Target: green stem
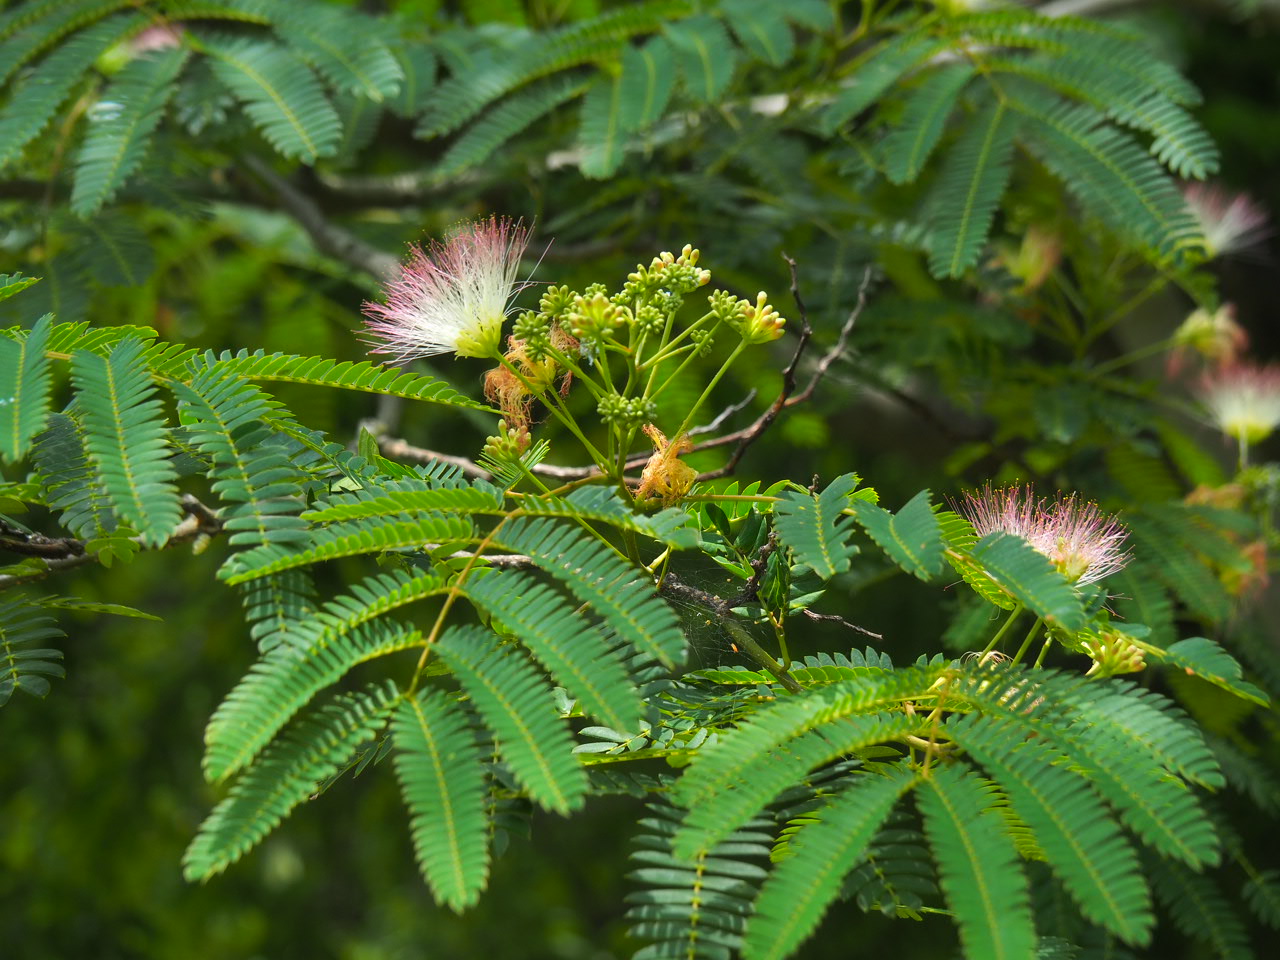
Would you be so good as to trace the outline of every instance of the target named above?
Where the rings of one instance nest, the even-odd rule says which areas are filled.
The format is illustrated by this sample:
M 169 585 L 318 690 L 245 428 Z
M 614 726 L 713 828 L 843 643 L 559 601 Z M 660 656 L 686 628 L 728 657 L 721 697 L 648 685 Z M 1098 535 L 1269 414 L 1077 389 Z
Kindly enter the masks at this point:
M 672 436 L 673 441 L 685 434 L 701 406 L 708 399 L 716 385 L 729 369 L 746 346 L 746 341 L 742 340 L 736 346 L 724 363 L 713 377 L 697 400 L 689 410 L 680 426 Z
M 1025 608 L 1022 604 L 1017 604 L 1010 612 L 1008 617 L 979 655 L 979 661 L 997 647 L 1011 627 L 1021 614 Z
M 733 637 L 735 644 L 772 675 L 791 693 L 802 693 L 804 688 L 788 673 L 788 666 L 784 666 L 768 654 L 743 626 L 730 615 L 722 621 L 723 628 Z
M 603 395 L 605 389 L 598 385 L 572 358 L 553 346 L 548 348 L 547 355 L 564 367 L 568 369 L 598 398 Z
M 1012 663 L 1016 664 L 1020 663 L 1035 638 L 1038 634 L 1043 624 L 1043 619 L 1038 617 L 1031 627 L 1014 657 Z
M 1144 302 L 1162 290 L 1169 282 L 1169 278 L 1164 274 L 1159 274 L 1151 280 L 1149 284 L 1101 321 L 1091 327 L 1084 336 L 1082 347 L 1087 348 Z
M 714 313 L 707 313 L 689 325 L 674 338 L 661 344 L 655 354 L 638 365 L 639 369 L 643 370 L 668 359 L 669 352 L 700 327 L 708 320 L 714 317 Z
M 549 410 L 581 443 L 595 464 L 607 473 L 610 463 L 585 436 L 567 410 L 562 409 L 554 392 L 544 392 L 532 383 L 512 364 L 499 353 L 496 357 L 499 363 L 510 372 L 533 394 L 539 397 Z
M 1149 356 L 1166 351 L 1174 344 L 1172 337 L 1151 344 L 1105 362 L 1096 365 L 1093 369 L 1094 375 L 1100 375 L 1136 362 Z
M 656 399 L 671 383 L 675 382 L 683 371 L 698 355 L 696 347 L 691 345 L 671 355 L 673 357 L 683 352 L 687 353 L 685 358 L 673 373 L 669 374 L 665 380 L 656 390 L 652 390 L 647 394 L 650 399 Z M 653 373 L 657 373 L 656 368 Z
M 1053 639 L 1051 637 L 1047 637 L 1043 646 L 1033 666 L 1036 669 L 1040 668 L 1049 650 L 1053 643 Z

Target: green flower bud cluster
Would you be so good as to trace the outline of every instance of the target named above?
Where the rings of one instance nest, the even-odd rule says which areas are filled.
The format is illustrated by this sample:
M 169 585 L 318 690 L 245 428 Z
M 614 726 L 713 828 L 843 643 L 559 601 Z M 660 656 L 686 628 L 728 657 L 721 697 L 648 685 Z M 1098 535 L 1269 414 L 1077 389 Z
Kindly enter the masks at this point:
M 630 320 L 630 311 L 613 303 L 600 291 L 592 292 L 588 287 L 588 293 L 575 297 L 572 307 L 565 316 L 564 323 L 574 337 L 584 341 L 598 341 L 618 327 Z
M 711 312 L 716 319 L 736 329 L 740 320 L 740 308 L 744 302 L 726 290 L 717 290 L 707 297 Z
M 768 302 L 766 292 L 760 291 L 755 303 L 738 298 L 724 291 L 716 291 L 707 298 L 713 315 L 736 331 L 749 344 L 761 344 L 777 339 L 781 336 L 786 322 Z
M 526 427 L 509 427 L 505 419 L 499 419 L 498 424 L 498 436 L 487 437 L 483 450 L 483 456 L 496 462 L 517 462 L 530 444 L 530 435 Z
M 602 420 L 607 423 L 630 427 L 637 427 L 653 421 L 657 414 L 656 404 L 653 400 L 643 397 L 626 398 L 613 394 L 603 396 L 599 401 L 597 409 Z
M 655 295 L 664 291 L 679 298 L 708 283 L 710 279 L 710 271 L 696 267 L 701 252 L 686 244 L 678 257 L 668 251 L 654 258 L 648 267 L 638 263 L 636 270 L 628 276 L 627 282 L 618 296 L 621 301 L 650 302 Z
M 551 320 L 562 320 L 572 306 L 577 294 L 566 286 L 549 286 L 542 296 L 539 304 L 540 312 Z
M 648 304 L 635 311 L 634 319 L 637 330 L 651 336 L 659 336 L 665 328 L 667 314 L 652 304 Z
M 547 316 L 533 311 L 524 311 L 517 318 L 513 327 L 513 338 L 523 342 L 525 355 L 531 360 L 538 362 L 546 361 L 551 345 L 551 323 Z
M 714 342 L 711 331 L 707 330 L 698 329 L 690 332 L 689 337 L 690 341 L 694 344 L 698 356 L 705 357 L 709 355 L 712 349 Z

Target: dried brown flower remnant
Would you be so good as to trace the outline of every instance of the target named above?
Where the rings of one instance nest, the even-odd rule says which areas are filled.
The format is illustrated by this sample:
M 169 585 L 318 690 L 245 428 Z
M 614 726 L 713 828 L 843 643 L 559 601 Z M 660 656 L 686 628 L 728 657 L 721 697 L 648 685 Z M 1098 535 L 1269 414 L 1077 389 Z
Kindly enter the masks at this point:
M 644 467 L 636 496 L 639 501 L 658 499 L 668 505 L 679 501 L 689 490 L 697 477 L 697 471 L 679 459 L 680 454 L 692 450 L 692 444 L 687 437 L 682 435 L 670 441 L 658 428 L 651 424 L 646 424 L 642 429 L 655 445 L 655 451 Z

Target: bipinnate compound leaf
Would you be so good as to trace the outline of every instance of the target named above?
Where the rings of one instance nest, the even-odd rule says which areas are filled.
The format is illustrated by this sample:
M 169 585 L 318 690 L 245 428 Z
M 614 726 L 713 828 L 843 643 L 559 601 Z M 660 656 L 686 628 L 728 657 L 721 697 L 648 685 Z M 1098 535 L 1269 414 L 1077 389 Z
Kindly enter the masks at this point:
M 994 100 L 969 121 L 959 139 L 947 152 L 947 158 L 931 197 L 929 217 L 931 228 L 929 269 L 936 277 L 959 277 L 976 263 L 990 231 L 995 211 L 1011 175 L 1016 116 L 1002 101 Z
M 222 871 L 248 853 L 294 809 L 316 791 L 317 784 L 341 770 L 362 744 L 372 741 L 385 726 L 388 715 L 402 697 L 393 684 L 387 683 L 357 693 L 345 694 L 326 705 L 312 711 L 288 728 L 233 785 L 227 797 L 209 814 L 184 855 L 183 866 L 187 880 L 202 880 Z
M 1031 912 L 1027 881 L 1016 848 L 996 807 L 999 799 L 995 790 L 962 762 L 950 765 L 935 765 L 916 791 L 927 837 L 939 870 L 942 888 L 958 929 L 966 957 L 988 960 L 1034 960 L 1037 940 Z
M 1148 942 L 1155 917 L 1137 856 L 1119 824 L 1083 778 L 1058 763 L 1061 756 L 1041 741 L 1025 739 L 1023 732 L 993 718 L 971 713 L 949 727 L 954 739 L 997 780 L 1011 802 L 1014 812 L 1028 825 L 1053 870 L 1090 920 L 1103 926 L 1129 944 L 1141 945 Z
M 772 839 L 772 823 L 764 819 L 753 821 L 710 851 L 686 857 L 676 856 L 671 843 L 680 812 L 663 802 L 650 803 L 651 816 L 641 820 L 632 859 L 639 867 L 627 876 L 642 887 L 627 896 L 631 936 L 651 943 L 634 956 L 641 959 L 680 958 L 698 960 L 724 957 L 741 948 L 741 937 L 760 883 L 765 877 Z
M 834 760 L 854 754 L 862 748 L 895 740 L 915 731 L 919 720 L 903 712 L 848 716 L 832 721 L 758 757 L 738 772 L 732 788 L 718 791 L 715 802 L 692 803 L 680 831 L 682 848 L 709 849 L 754 817 L 780 793 L 803 780 L 810 771 Z
M 666 25 L 666 36 L 675 52 L 675 59 L 683 79 L 684 86 L 688 93 L 698 101 L 709 103 L 716 101 L 727 86 L 735 69 L 737 57 L 734 47 L 722 23 L 709 15 L 696 15 Z
M 920 174 L 943 133 L 961 92 L 976 72 L 972 64 L 960 63 L 942 67 L 933 72 L 911 95 L 900 119 L 884 140 L 885 172 L 891 182 L 901 184 L 914 181 Z
M 446 662 L 492 733 L 518 782 L 542 808 L 565 815 L 581 806 L 588 786 L 585 771 L 573 754 L 574 741 L 565 721 L 556 715 L 552 687 L 518 647 L 500 647 L 493 634 L 475 626 L 448 629 L 435 646 L 436 653 Z
M 336 151 L 341 134 L 341 124 L 337 113 L 311 68 L 286 47 L 268 41 L 243 37 L 206 38 L 203 43 L 211 56 L 215 75 L 244 105 L 245 111 L 271 146 L 281 155 L 311 163 Z
M 45 697 L 51 688 L 47 676 L 61 677 L 66 674 L 61 665 L 55 662 L 63 658 L 62 651 L 33 645 L 65 635 L 55 624 L 53 618 L 41 613 L 39 606 L 17 599 L 0 602 L 0 706 L 4 706 L 17 690 L 36 697 Z
M 562 593 L 521 572 L 502 572 L 468 580 L 465 590 L 468 597 L 513 633 L 579 704 L 583 710 L 614 729 L 632 729 L 642 713 L 639 698 L 620 657 L 610 649 L 604 638 Z
M 397 706 L 393 719 L 393 733 L 396 749 L 395 766 L 405 804 L 409 811 L 411 832 L 418 864 L 437 902 L 459 912 L 476 902 L 487 883 L 489 858 L 488 821 L 485 812 L 485 779 L 483 759 L 464 708 L 438 691 L 424 690 Z
M 852 505 L 854 516 L 876 543 L 904 570 L 926 582 L 941 571 L 944 546 L 940 527 L 931 507 L 929 490 L 917 494 L 895 515 L 874 504 L 863 500 L 855 501 Z
M 829 804 L 813 812 L 814 822 L 802 828 L 788 846 L 789 856 L 776 866 L 763 886 L 746 930 L 743 954 L 749 960 L 782 960 L 790 955 L 812 934 L 824 912 L 839 893 L 843 879 L 858 863 L 900 796 L 916 783 L 916 775 L 899 767 L 885 775 L 870 773 L 861 776 L 851 785 L 844 788 Z
M 857 485 L 857 475 L 846 474 L 834 479 L 818 497 L 792 490 L 784 492 L 782 499 L 774 505 L 775 527 L 782 541 L 790 547 L 798 561 L 808 566 L 824 580 L 848 570 L 851 558 L 858 550 L 849 542 L 853 527 L 852 520 L 842 514 L 849 504 L 848 495 Z
M 1216 642 L 1202 637 L 1194 637 L 1179 641 L 1154 655 L 1191 675 L 1197 676 L 1238 696 L 1264 706 L 1269 705 L 1270 699 L 1263 690 L 1243 679 L 1240 663 Z
M 1017 601 L 1047 622 L 1070 632 L 1080 629 L 1085 623 L 1084 605 L 1075 590 L 1047 559 L 1022 538 L 1001 532 L 994 532 L 984 537 L 972 547 L 971 556 L 989 577 Z
M 422 635 L 415 629 L 385 621 L 364 624 L 353 629 L 335 618 L 320 630 L 307 630 L 303 635 L 316 634 L 307 647 L 294 642 L 280 642 L 257 662 L 217 708 L 206 729 L 204 767 L 205 777 L 212 782 L 223 780 L 248 765 L 300 709 L 321 691 L 344 676 L 358 664 L 422 643 Z
M 87 131 L 78 153 L 70 207 L 80 217 L 92 216 L 115 195 L 146 157 L 152 137 L 177 86 L 175 82 L 189 55 L 185 48 L 172 48 L 143 55 L 127 64 L 89 111 Z
M 44 430 L 49 419 L 51 383 L 49 363 L 46 353 L 51 316 L 47 314 L 37 321 L 28 333 L 14 337 L 0 335 L 0 459 L 13 464 L 25 456 L 35 435 Z
M 654 124 L 664 113 L 675 85 L 676 74 L 672 49 L 667 40 L 659 34 L 642 45 L 628 47 L 622 55 L 620 83 L 622 99 L 635 106 L 623 115 L 629 130 L 642 130 Z
M 118 518 L 138 532 L 146 544 L 157 547 L 167 541 L 182 515 L 165 427 L 164 413 L 144 357 L 144 343 L 131 337 L 118 343 L 105 358 L 83 350 L 72 354 L 72 379 L 79 392 L 86 451 Z
M 0 169 L 8 167 L 19 157 L 26 146 L 38 137 L 72 91 L 91 76 L 93 62 L 113 45 L 142 28 L 147 21 L 142 13 L 121 13 L 102 20 L 70 37 L 39 63 L 14 91 L 0 110 Z
M 497 542 L 517 552 L 530 556 L 539 567 L 558 579 L 596 615 L 639 652 L 671 668 L 684 660 L 686 644 L 677 615 L 659 595 L 649 577 L 620 558 L 609 548 L 595 541 L 581 538 L 577 527 L 545 518 L 518 518 L 505 524 L 497 536 Z

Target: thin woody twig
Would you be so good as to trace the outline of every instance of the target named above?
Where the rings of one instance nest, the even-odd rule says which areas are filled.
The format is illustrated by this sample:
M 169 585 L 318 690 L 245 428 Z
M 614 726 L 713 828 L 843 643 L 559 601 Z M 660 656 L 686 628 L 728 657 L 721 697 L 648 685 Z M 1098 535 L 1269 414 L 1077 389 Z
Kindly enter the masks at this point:
M 879 640 L 884 640 L 883 636 L 851 622 L 838 615 L 818 613 L 807 608 L 803 608 L 801 612 L 811 620 L 827 622 L 834 622 L 867 636 Z
M 833 364 L 845 351 L 849 337 L 866 303 L 866 298 L 873 272 L 868 266 L 859 287 L 857 302 L 842 327 L 835 345 L 821 357 L 813 374 L 804 388 L 796 394 L 796 371 L 811 335 L 811 330 L 803 301 L 800 295 L 795 260 L 786 256 L 791 274 L 791 288 L 801 320 L 800 340 L 790 362 L 783 372 L 783 387 L 774 403 L 750 427 L 695 444 L 694 452 L 732 444 L 736 445 L 727 462 L 718 469 L 702 473 L 697 478 L 702 481 L 720 478 L 732 474 L 749 446 L 768 430 L 782 410 L 808 400 Z
M 693 427 L 687 431 L 686 436 L 690 437 L 714 432 L 720 428 L 727 419 L 746 408 L 754 399 L 757 393 L 756 389 L 752 388 L 742 400 L 725 408 L 708 424 Z
M 319 251 L 383 281 L 396 277 L 400 272 L 400 263 L 397 258 L 374 247 L 326 218 L 319 204 L 261 159 L 251 154 L 243 158 L 244 165 L 273 190 L 281 206 L 308 234 Z M 376 418 L 388 432 L 397 430 L 404 405 L 403 398 L 384 394 L 378 398 Z
M 374 247 L 327 219 L 317 203 L 261 159 L 252 155 L 246 155 L 241 162 L 275 193 L 281 206 L 308 234 L 321 252 L 382 280 L 396 276 L 401 268 L 397 258 Z
M 391 459 L 406 460 L 422 463 L 437 460 L 458 467 L 465 475 L 485 479 L 490 477 L 490 473 L 470 459 L 412 445 L 403 439 L 381 436 L 377 438 L 379 447 L 383 454 Z
M 719 597 L 685 583 L 669 571 L 659 586 L 660 593 L 706 608 L 717 614 L 723 627 L 729 631 L 738 646 L 776 679 L 790 693 L 803 693 L 803 688 L 790 674 L 786 666 L 779 664 L 749 633 L 726 601 Z

